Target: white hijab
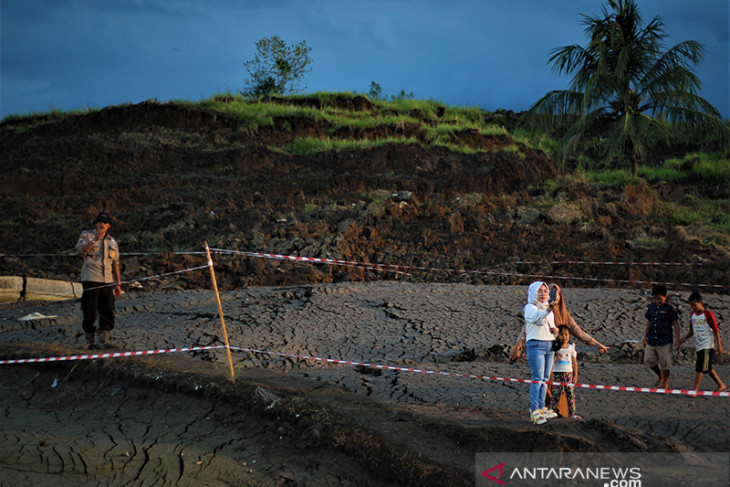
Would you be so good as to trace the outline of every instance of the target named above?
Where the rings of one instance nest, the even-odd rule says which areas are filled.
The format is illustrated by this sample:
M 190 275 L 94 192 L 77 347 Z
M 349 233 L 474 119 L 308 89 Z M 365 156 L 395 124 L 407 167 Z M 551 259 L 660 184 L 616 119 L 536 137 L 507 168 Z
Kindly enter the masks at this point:
M 540 281 L 535 282 L 531 283 L 528 289 L 528 294 L 527 303 L 532 304 L 538 307 L 544 306 L 543 303 L 538 302 L 538 291 L 543 284 L 547 289 L 547 283 Z

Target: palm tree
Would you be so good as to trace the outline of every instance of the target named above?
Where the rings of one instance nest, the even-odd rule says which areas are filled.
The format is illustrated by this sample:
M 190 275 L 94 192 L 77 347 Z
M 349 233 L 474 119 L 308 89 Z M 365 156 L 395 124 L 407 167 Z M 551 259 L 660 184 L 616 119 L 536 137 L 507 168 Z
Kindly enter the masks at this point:
M 704 52 L 703 44 L 693 41 L 682 42 L 663 52 L 666 35 L 661 17 L 656 17 L 644 26 L 635 0 L 607 0 L 609 9 L 605 5 L 601 17 L 582 16 L 588 41 L 588 46 L 571 45 L 551 50 L 549 61 L 557 74 L 574 74 L 569 89 L 550 91 L 529 110 L 528 119 L 545 129 L 560 127 L 566 130 L 562 140 L 563 160 L 579 141 L 588 136 L 607 137 L 608 156 L 631 156 L 634 177 L 639 169 L 637 159 L 646 155 L 649 132 L 654 131 L 665 139 L 674 128 L 702 129 L 704 133 L 715 132 L 727 145 L 730 129 L 723 125 L 720 113 L 706 100 L 698 95 L 701 90 L 701 82 L 693 72 L 691 67 L 701 62 Z

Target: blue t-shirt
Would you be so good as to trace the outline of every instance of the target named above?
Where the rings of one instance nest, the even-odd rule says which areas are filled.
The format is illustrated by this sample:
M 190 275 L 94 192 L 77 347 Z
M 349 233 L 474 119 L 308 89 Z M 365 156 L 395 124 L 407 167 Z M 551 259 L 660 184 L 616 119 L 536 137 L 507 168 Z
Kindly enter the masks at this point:
M 658 306 L 652 302 L 649 306 L 645 316 L 650 323 L 647 344 L 651 346 L 662 346 L 673 343 L 673 323 L 678 320 L 678 315 L 673 306 L 665 302 L 662 306 Z

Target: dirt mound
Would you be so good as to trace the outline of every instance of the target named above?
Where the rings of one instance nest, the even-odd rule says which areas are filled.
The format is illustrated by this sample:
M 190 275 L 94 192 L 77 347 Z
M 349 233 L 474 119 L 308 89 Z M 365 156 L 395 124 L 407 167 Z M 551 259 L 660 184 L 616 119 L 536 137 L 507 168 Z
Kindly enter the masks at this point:
M 334 127 L 324 119 L 312 117 L 279 117 L 253 130 L 222 114 L 193 107 L 148 102 L 60 118 L 49 117 L 5 122 L 0 127 L 4 161 L 0 182 L 2 193 L 0 230 L 6 254 L 70 253 L 78 235 L 102 208 L 112 212 L 118 220 L 112 231 L 125 254 L 146 254 L 124 257 L 124 277 L 129 280 L 175 271 L 200 263 L 199 259 L 159 251 L 201 251 L 205 242 L 217 248 L 451 270 L 443 274 L 409 269 L 410 279 L 508 284 L 522 283 L 538 274 L 563 276 L 565 285 L 611 285 L 636 280 L 644 288 L 652 281 L 724 284 L 730 260 L 728 236 L 670 224 L 667 202 L 693 188 L 632 186 L 621 192 L 595 191 L 579 178 L 558 178 L 549 159 L 506 135 L 486 136 L 473 129 L 453 132 L 453 142 L 478 151 L 460 151 L 417 143 L 390 143 L 362 149 L 339 149 L 298 156 L 284 149 L 298 137 L 384 140 L 393 136 L 423 140 L 431 120 L 365 128 Z M 270 285 L 399 278 L 399 274 L 342 266 L 308 266 L 227 256 L 215 262 L 222 290 L 244 285 Z M 74 280 L 80 263 L 70 258 L 1 258 L 0 273 Z M 708 264 L 678 268 L 642 266 L 601 267 L 547 262 L 572 261 L 683 262 Z M 345 110 L 373 110 L 364 97 L 336 97 L 326 102 Z M 313 105 L 325 102 L 304 98 L 270 101 Z M 181 277 L 180 286 L 202 286 L 195 277 Z M 548 179 L 556 179 L 552 188 L 539 184 Z M 490 268 L 491 274 L 472 272 Z

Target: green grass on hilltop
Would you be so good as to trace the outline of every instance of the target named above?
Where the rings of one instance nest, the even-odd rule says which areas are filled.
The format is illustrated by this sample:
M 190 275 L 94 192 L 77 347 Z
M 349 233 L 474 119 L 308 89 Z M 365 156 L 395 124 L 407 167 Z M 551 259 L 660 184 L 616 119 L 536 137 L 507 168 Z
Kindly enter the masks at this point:
M 524 146 L 541 151 L 555 160 L 560 151 L 559 139 L 544 134 L 529 131 L 519 126 L 519 116 L 509 112 L 490 112 L 477 107 L 448 106 L 439 100 L 419 100 L 404 98 L 389 100 L 369 100 L 373 110 L 355 110 L 363 95 L 349 92 L 318 92 L 310 94 L 280 97 L 270 100 L 252 100 L 239 94 L 221 93 L 199 101 L 175 101 L 168 103 L 227 117 L 233 124 L 232 133 L 216 133 L 212 138 L 165 128 L 149 133 L 122 133 L 140 147 L 146 144 L 181 144 L 201 150 L 217 150 L 219 145 L 244 143 L 239 134 L 254 136 L 260 128 L 276 126 L 282 130 L 293 130 L 294 119 L 304 119 L 321 123 L 326 133 L 324 137 L 296 137 L 285 146 L 271 149 L 297 155 L 310 155 L 321 151 L 355 150 L 390 144 L 419 144 L 424 147 L 445 147 L 452 151 L 470 153 L 481 152 L 460 142 L 460 132 L 477 132 L 484 137 L 510 137 L 515 141 L 502 149 L 524 159 Z M 726 193 L 730 174 L 730 160 L 726 154 L 712 154 L 694 152 L 656 164 L 641 164 L 637 178 L 632 177 L 628 169 L 617 169 L 616 162 L 603 159 L 600 139 L 595 138 L 583 147 L 573 173 L 581 176 L 595 190 L 623 191 L 626 186 L 644 180 L 652 189 L 667 183 L 719 186 Z M 718 201 L 700 196 L 671 202 L 672 208 L 662 217 L 673 224 L 686 225 L 696 222 L 725 233 L 730 233 L 730 213 L 727 200 Z M 2 122 L 5 129 L 19 131 L 67 117 L 86 115 L 98 109 L 66 111 L 52 110 L 48 113 L 6 117 Z M 567 173 L 565 168 L 556 163 L 557 172 Z M 358 133 L 369 133 L 370 137 L 359 137 Z M 548 191 L 550 182 L 542 182 Z
M 479 108 L 449 107 L 437 100 L 398 99 L 393 101 L 373 100 L 374 113 L 343 108 L 343 100 L 352 100 L 358 95 L 347 92 L 341 93 L 318 92 L 308 95 L 294 95 L 278 98 L 276 102 L 250 100 L 240 95 L 220 94 L 199 102 L 176 102 L 189 106 L 222 114 L 238 123 L 239 130 L 252 134 L 261 127 L 274 125 L 278 119 L 301 118 L 324 121 L 329 125 L 328 133 L 330 140 L 321 141 L 305 140 L 293 142 L 283 149 L 288 152 L 301 154 L 340 149 L 369 147 L 386 143 L 420 143 L 425 146 L 444 146 L 454 151 L 473 153 L 482 151 L 458 144 L 452 135 L 461 131 L 474 130 L 487 137 L 511 134 L 488 113 Z M 356 131 L 374 129 L 378 127 L 390 127 L 394 133 L 407 127 L 418 127 L 420 134 L 416 137 L 408 130 L 403 130 L 403 136 L 394 135 L 382 138 L 376 142 L 336 140 L 335 135 L 345 129 Z M 531 145 L 530 139 L 524 138 L 524 144 Z M 281 102 L 290 99 L 291 104 Z

